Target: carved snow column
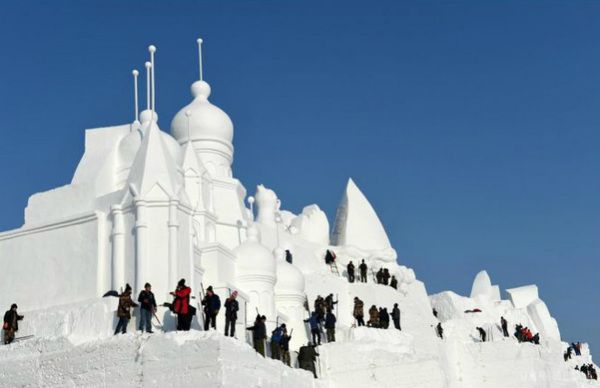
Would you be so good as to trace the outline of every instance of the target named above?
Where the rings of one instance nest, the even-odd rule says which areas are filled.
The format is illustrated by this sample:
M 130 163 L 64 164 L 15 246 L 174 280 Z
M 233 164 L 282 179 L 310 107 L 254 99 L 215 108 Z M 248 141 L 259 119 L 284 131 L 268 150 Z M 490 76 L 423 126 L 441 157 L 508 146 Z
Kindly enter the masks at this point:
M 177 216 L 179 200 L 175 199 L 171 199 L 169 202 L 169 220 L 168 224 L 169 236 L 169 285 L 172 286 L 177 283 L 177 270 L 178 240 L 178 234 L 179 224 Z
M 122 287 L 124 287 L 125 281 L 125 232 L 123 216 L 123 210 L 121 205 L 113 205 L 111 208 L 113 224 L 112 225 L 112 231 L 111 235 L 112 241 L 112 290 L 118 290 Z
M 145 283 L 144 280 L 147 275 L 145 266 L 147 262 L 147 243 L 148 227 L 146 219 L 146 213 L 147 201 L 140 199 L 135 199 L 134 203 L 136 210 L 136 221 L 135 225 L 136 237 L 136 272 L 135 286 L 134 290 L 142 289 Z

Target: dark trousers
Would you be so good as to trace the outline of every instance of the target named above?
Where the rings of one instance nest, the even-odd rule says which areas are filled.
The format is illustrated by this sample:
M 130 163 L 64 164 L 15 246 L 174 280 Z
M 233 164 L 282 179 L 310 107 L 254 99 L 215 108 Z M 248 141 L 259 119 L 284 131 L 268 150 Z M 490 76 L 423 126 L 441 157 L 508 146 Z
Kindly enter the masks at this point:
M 362 273 L 361 271 L 360 281 L 364 283 L 368 282 L 367 281 L 367 277 L 366 273 Z
M 143 331 L 145 327 L 146 332 L 152 332 L 151 317 L 152 319 L 152 311 L 147 309 L 141 308 L 140 309 L 140 314 L 139 321 L 138 330 Z
M 350 273 L 349 271 L 348 275 L 348 279 L 350 283 L 353 283 L 355 281 L 355 277 L 354 272 Z
M 321 345 L 321 331 L 318 329 L 311 329 L 313 344 L 317 345 Z
M 217 313 L 213 312 L 205 312 L 205 316 L 204 329 L 206 332 L 209 328 L 209 324 L 215 331 L 216 329 L 216 319 Z
M 229 336 L 234 337 L 235 335 L 235 331 L 236 319 L 230 319 L 226 318 L 225 327 L 225 336 Z
M 357 321 L 357 325 L 360 327 L 361 326 L 365 326 L 365 322 L 364 321 L 363 316 L 359 316 L 355 317 Z
M 276 342 L 272 341 L 271 341 L 270 345 L 271 353 L 271 358 L 274 359 L 280 360 L 281 359 L 280 350 L 280 344 Z
M 314 378 L 317 378 L 314 362 L 304 362 L 304 361 L 299 363 L 300 368 L 312 372 L 314 376 Z
M 335 328 L 327 328 L 326 331 L 327 338 L 327 342 L 335 342 Z
M 119 333 L 120 330 L 122 334 L 125 334 L 127 329 L 127 327 L 129 320 L 128 318 L 120 317 L 116 328 L 114 333 L 115 335 Z
M 7 345 L 11 343 L 12 343 L 15 338 L 15 331 L 11 326 L 11 328 L 4 330 L 4 344 Z
M 177 330 L 180 331 L 189 331 L 191 325 L 192 315 L 188 314 L 177 314 Z
M 503 326 L 502 328 L 504 337 L 509 337 L 509 334 L 506 326 Z
M 397 330 L 401 330 L 400 321 L 400 319 L 398 319 L 394 318 L 393 321 L 394 325 Z
M 264 357 L 265 355 L 265 340 L 263 339 L 253 339 L 253 344 L 256 351 Z

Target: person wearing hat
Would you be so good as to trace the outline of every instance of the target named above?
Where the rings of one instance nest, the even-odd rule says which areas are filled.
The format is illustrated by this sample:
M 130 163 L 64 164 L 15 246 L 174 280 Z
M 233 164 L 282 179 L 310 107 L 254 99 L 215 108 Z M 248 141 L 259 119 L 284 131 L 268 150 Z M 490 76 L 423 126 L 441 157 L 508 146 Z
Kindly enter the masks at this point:
M 266 324 L 265 326 L 266 318 L 263 314 L 263 316 L 257 315 L 253 326 L 246 328 L 254 333 L 252 334 L 253 342 L 253 346 L 256 351 L 264 357 L 265 357 L 265 340 L 267 339 Z
M 128 323 L 131 318 L 131 313 L 130 311 L 131 307 L 136 307 L 138 306 L 131 298 L 132 289 L 130 285 L 126 284 L 125 290 L 119 297 L 119 302 L 117 311 L 117 315 L 119 319 L 117 326 L 114 333 L 116 335 L 121 331 L 122 335 L 126 333 Z
M 239 304 L 236 298 L 237 298 L 238 292 L 234 290 L 228 299 L 227 298 L 224 304 L 225 310 L 225 336 L 229 336 L 234 337 L 235 333 L 235 328 L 237 317 L 237 313 L 239 309 Z
M 207 289 L 206 294 L 204 298 L 201 303 L 204 307 L 205 316 L 204 329 L 206 331 L 211 327 L 216 331 L 216 318 L 221 306 L 221 302 L 219 296 L 214 293 L 212 286 L 209 286 Z
M 177 315 L 177 330 L 188 331 L 190 330 L 192 316 L 190 313 L 190 307 L 189 303 L 191 291 L 191 289 L 185 285 L 185 279 L 180 279 L 180 280 L 175 291 L 170 293 L 175 299 L 173 305 L 173 310 Z
M 151 286 L 150 283 L 146 283 L 143 290 L 140 293 L 138 297 L 138 302 L 140 302 L 140 317 L 139 321 L 138 330 L 144 332 L 144 326 L 147 333 L 153 333 L 152 328 L 151 322 L 153 314 L 155 314 L 157 306 L 154 295 L 151 290 Z
M 4 344 L 10 344 L 14 340 L 15 336 L 15 332 L 18 331 L 18 321 L 23 319 L 24 316 L 17 314 L 17 304 L 13 303 L 8 311 L 5 312 L 3 325 L 4 335 Z

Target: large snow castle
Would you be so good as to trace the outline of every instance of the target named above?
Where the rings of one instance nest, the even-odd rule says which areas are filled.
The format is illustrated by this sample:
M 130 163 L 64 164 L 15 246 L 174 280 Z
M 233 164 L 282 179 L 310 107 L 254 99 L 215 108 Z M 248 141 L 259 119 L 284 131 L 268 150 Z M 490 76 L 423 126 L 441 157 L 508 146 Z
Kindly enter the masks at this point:
M 138 72 L 134 70 L 135 116 L 132 123 L 86 130 L 84 152 L 70 184 L 29 197 L 23 227 L 0 233 L 0 306 L 8 308 L 15 301 L 26 316 L 18 335 L 34 335 L 33 339 L 0 347 L 0 386 L 163 386 L 174 383 L 182 386 L 339 387 L 460 387 L 569 388 L 593 385 L 576 367 L 593 361 L 585 343 L 579 356 L 563 359 L 568 343 L 562 342 L 558 326 L 533 284 L 509 289 L 505 300 L 485 270 L 476 275 L 470 296 L 460 296 L 450 291 L 430 296 L 412 269 L 398 263 L 396 253 L 373 207 L 352 179 L 348 180 L 333 225 L 317 204 L 307 204 L 299 215 L 286 210 L 275 192 L 260 184 L 251 197 L 231 169 L 234 158 L 234 124 L 226 112 L 210 102 L 211 86 L 201 78 L 191 84 L 192 101 L 171 118 L 169 134 L 160 129 L 154 94 L 154 46 L 149 46 L 150 61 L 146 63 L 146 109 L 138 114 Z M 151 282 L 158 302 L 171 302 L 171 292 L 181 277 L 187 279 L 199 304 L 201 289 L 211 285 L 222 301 L 237 289 L 241 308 L 237 324 L 238 340 L 221 336 L 225 314 L 218 316 L 218 332 L 174 333 L 174 317 L 166 307 L 158 310 L 165 334 L 112 336 L 116 299 L 101 297 L 107 290 L 120 290 L 129 282 L 136 296 L 146 282 Z M 256 355 L 246 343 L 245 329 L 259 312 L 267 316 L 268 330 L 285 321 L 293 333 L 291 347 L 294 352 L 308 341 L 307 308 L 317 296 L 332 293 L 339 302 L 337 306 L 337 341 L 319 346 L 319 379 Z M 356 327 L 352 312 L 355 295 L 364 301 L 365 307 L 400 305 L 402 330 Z M 350 260 L 357 266 L 364 259 L 369 268 L 368 283 L 349 283 L 345 269 Z M 521 343 L 512 334 L 517 323 L 528 327 L 540 336 L 540 344 Z M 375 283 L 374 273 L 384 267 L 398 280 L 397 288 Z M 499 325 L 501 316 L 508 320 L 511 336 L 505 338 Z M 329 265 L 323 260 L 328 249 L 336 254 L 336 264 Z M 475 328 L 480 327 L 487 333 L 487 341 L 482 343 Z M 437 338 L 435 327 L 442 322 L 444 338 Z M 200 313 L 191 327 L 200 329 Z M 135 333 L 137 313 L 129 328 Z M 286 250 L 292 253 L 292 263 L 286 261 Z

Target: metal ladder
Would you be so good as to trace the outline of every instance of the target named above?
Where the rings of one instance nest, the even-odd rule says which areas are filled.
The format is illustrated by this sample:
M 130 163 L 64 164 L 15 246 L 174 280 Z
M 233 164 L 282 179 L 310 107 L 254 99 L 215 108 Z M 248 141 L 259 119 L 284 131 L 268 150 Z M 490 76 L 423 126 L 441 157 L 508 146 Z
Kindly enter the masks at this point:
M 335 261 L 329 264 L 331 272 L 339 277 L 340 275 L 339 270 Z

